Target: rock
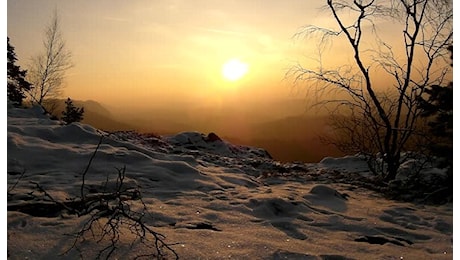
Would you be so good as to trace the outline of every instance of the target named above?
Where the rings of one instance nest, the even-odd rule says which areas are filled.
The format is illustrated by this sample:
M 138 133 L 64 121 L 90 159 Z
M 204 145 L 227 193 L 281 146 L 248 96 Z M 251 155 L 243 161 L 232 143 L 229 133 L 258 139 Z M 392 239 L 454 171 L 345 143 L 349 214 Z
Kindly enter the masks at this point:
M 212 132 L 210 133 L 209 133 L 207 137 L 205 139 L 206 142 L 209 142 L 222 141 L 222 139 L 214 133 Z

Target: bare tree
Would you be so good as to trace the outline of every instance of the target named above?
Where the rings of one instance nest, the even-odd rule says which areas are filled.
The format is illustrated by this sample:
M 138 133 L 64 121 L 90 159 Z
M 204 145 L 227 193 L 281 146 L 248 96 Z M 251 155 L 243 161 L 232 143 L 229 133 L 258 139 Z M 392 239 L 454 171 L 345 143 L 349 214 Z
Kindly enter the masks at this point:
M 62 86 L 66 71 L 72 67 L 71 56 L 71 52 L 67 50 L 65 42 L 62 36 L 58 14 L 56 9 L 55 9 L 51 20 L 44 32 L 43 51 L 32 59 L 32 64 L 29 70 L 29 80 L 34 86 L 29 93 L 33 102 L 35 102 L 43 107 L 44 105 L 45 99 L 52 99 L 60 96 L 62 91 Z
M 401 155 L 414 141 L 415 136 L 420 134 L 424 124 L 420 121 L 422 111 L 418 103 L 427 86 L 445 84 L 450 72 L 448 46 L 452 44 L 453 30 L 453 14 L 452 3 L 448 0 L 393 0 L 389 1 L 369 0 L 328 0 L 324 9 L 330 12 L 338 27 L 334 30 L 313 26 L 305 26 L 297 36 L 319 37 L 319 66 L 315 68 L 307 68 L 298 63 L 288 72 L 287 77 L 293 77 L 295 85 L 308 83 L 310 90 L 314 91 L 318 98 L 316 103 L 334 107 L 332 128 L 336 131 L 332 139 L 339 149 L 348 152 L 354 151 L 367 155 L 374 166 L 378 159 L 383 162 L 377 169 L 386 181 L 393 180 L 401 163 Z M 322 62 L 325 48 L 333 37 L 341 39 L 351 48 L 351 62 L 340 67 L 328 68 Z M 379 24 L 391 24 L 394 29 L 390 39 L 383 39 Z M 379 82 L 382 78 L 386 79 L 384 83 Z

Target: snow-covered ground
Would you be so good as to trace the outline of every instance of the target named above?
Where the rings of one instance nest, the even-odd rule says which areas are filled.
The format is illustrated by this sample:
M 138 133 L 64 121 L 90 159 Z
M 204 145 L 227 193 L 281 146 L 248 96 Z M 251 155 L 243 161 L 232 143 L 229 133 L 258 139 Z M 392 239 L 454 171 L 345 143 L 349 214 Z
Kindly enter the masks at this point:
M 153 230 L 164 235 L 164 239 L 181 259 L 449 259 L 453 258 L 453 204 L 438 206 L 418 205 L 389 200 L 376 193 L 353 184 L 340 182 L 340 175 L 367 173 L 367 165 L 358 157 L 326 158 L 317 164 L 283 163 L 272 160 L 269 154 L 262 149 L 235 145 L 220 139 L 217 135 L 186 132 L 171 136 L 158 136 L 126 132 L 105 133 L 88 125 L 76 123 L 65 125 L 48 119 L 38 108 L 22 109 L 8 105 L 8 221 L 8 255 L 10 259 L 93 259 L 108 245 L 106 239 L 98 242 L 100 229 L 111 215 L 103 216 L 100 225 L 85 233 L 85 240 L 78 240 L 74 249 L 75 234 L 82 230 L 91 214 L 75 214 L 61 205 L 80 199 L 83 174 L 85 179 L 83 194 L 100 196 L 118 185 L 120 181 L 118 173 L 124 172 L 123 186 L 128 190 L 140 191 L 142 200 L 135 196 L 125 199 L 131 210 L 144 213 L 141 221 Z M 151 252 L 151 248 L 135 240 L 135 235 L 129 231 L 129 221 L 120 224 L 120 239 L 112 255 L 113 259 L 129 259 Z M 145 242 L 154 247 L 152 238 Z M 175 257 L 170 253 L 167 258 Z

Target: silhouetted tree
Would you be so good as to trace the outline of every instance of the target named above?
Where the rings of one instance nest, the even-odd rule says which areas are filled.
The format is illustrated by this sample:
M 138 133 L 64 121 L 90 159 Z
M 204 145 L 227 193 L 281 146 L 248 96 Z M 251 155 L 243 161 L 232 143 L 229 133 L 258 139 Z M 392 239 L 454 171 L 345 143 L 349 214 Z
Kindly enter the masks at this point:
M 421 117 L 423 110 L 419 107 L 418 102 L 428 86 L 443 85 L 447 82 L 446 76 L 451 69 L 445 61 L 448 54 L 447 47 L 452 44 L 453 34 L 453 15 L 452 2 L 447 0 L 403 0 L 387 1 L 365 0 L 327 0 L 325 9 L 329 10 L 338 27 L 336 30 L 307 25 L 299 34 L 309 37 L 319 36 L 319 66 L 315 68 L 306 68 L 299 64 L 290 70 L 286 76 L 294 76 L 294 84 L 309 82 L 317 97 L 322 98 L 317 103 L 334 107 L 333 116 L 340 119 L 332 127 L 337 135 L 331 137 L 333 143 L 346 152 L 360 153 L 366 155 L 373 170 L 381 175 L 386 182 L 394 179 L 403 159 L 401 155 L 421 132 Z M 347 45 L 351 47 L 350 60 L 343 65 L 328 69 L 323 62 L 322 55 L 330 37 L 343 37 Z M 379 24 L 390 21 L 394 29 L 389 38 L 383 39 L 380 34 Z M 400 43 L 391 42 L 399 35 Z M 401 45 L 403 50 L 398 51 Z
M 17 58 L 15 53 L 14 48 L 9 41 L 9 37 L 7 37 L 7 92 L 8 98 L 16 105 L 21 107 L 23 100 L 25 97 L 24 91 L 27 91 L 31 89 L 31 84 L 25 80 L 26 75 L 27 71 L 25 70 L 21 70 L 20 66 L 16 65 Z
M 43 107 L 43 105 L 45 98 L 56 98 L 60 96 L 65 72 L 72 67 L 71 58 L 71 53 L 66 48 L 65 42 L 62 36 L 57 12 L 55 9 L 50 23 L 45 31 L 43 45 L 43 52 L 39 54 L 32 59 L 32 64 L 29 70 L 29 80 L 35 87 L 29 92 L 32 100 Z
M 69 98 L 68 98 L 65 103 L 66 105 L 65 109 L 62 113 L 62 115 L 63 115 L 61 119 L 67 124 L 71 124 L 73 122 L 80 122 L 83 118 L 84 111 L 84 107 L 78 108 L 73 105 L 73 101 Z

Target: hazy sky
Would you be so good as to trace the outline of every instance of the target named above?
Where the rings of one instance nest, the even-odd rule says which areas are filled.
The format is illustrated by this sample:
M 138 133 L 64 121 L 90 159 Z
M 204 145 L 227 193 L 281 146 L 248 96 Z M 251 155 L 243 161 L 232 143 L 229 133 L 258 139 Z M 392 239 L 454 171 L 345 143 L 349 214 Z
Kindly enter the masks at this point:
M 317 50 L 315 42 L 295 39 L 294 35 L 305 25 L 316 25 L 333 29 L 337 27 L 329 11 L 320 10 L 325 0 L 292 0 L 288 1 L 270 0 L 228 0 L 224 1 L 204 0 L 137 0 L 133 1 L 117 0 L 77 0 L 9 0 L 7 4 L 7 33 L 19 59 L 19 64 L 26 68 L 32 56 L 38 54 L 42 47 L 43 32 L 52 17 L 53 11 L 57 9 L 63 36 L 73 56 L 74 67 L 67 74 L 64 95 L 83 100 L 90 99 L 105 103 L 132 105 L 148 105 L 172 102 L 176 104 L 194 101 L 209 105 L 230 100 L 236 102 L 268 100 L 272 98 L 284 98 L 296 96 L 291 81 L 284 80 L 286 71 L 299 60 L 305 67 L 306 62 L 312 62 Z M 232 59 L 237 59 L 248 65 L 248 73 L 242 78 L 232 82 L 221 76 L 222 65 Z M 336 41 L 328 59 L 321 62 L 328 65 L 353 63 L 350 46 L 342 46 Z M 393 51 L 403 48 L 402 29 L 395 28 L 395 23 L 378 24 L 382 35 L 399 38 Z M 372 36 L 363 42 L 376 39 Z M 377 77 L 387 85 L 385 79 Z
M 160 102 L 173 99 L 177 102 L 198 98 L 204 102 L 214 102 L 219 99 L 292 96 L 292 90 L 283 79 L 286 71 L 308 46 L 292 37 L 303 25 L 321 23 L 332 19 L 318 10 L 324 1 L 293 0 L 289 1 L 259 0 L 250 1 L 242 0 L 224 1 L 202 0 L 195 1 L 181 0 L 132 1 L 108 0 L 99 1 L 25 0 L 10 0 L 7 4 L 7 33 L 18 57 L 20 66 L 27 66 L 32 56 L 37 54 L 42 46 L 43 31 L 51 19 L 55 7 L 58 12 L 63 36 L 73 56 L 74 67 L 68 72 L 64 95 L 77 99 L 94 99 L 105 103 L 116 102 L 142 104 Z M 221 74 L 222 65 L 231 58 L 237 58 L 248 65 L 248 72 L 242 79 L 232 82 L 223 78 Z

